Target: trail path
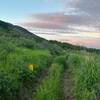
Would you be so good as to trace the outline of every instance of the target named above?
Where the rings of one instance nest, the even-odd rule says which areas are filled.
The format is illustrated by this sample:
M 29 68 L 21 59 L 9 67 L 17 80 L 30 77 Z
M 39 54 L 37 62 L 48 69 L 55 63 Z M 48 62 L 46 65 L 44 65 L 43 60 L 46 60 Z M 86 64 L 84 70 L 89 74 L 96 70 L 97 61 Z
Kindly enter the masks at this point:
M 70 79 L 68 70 L 66 68 L 66 71 L 64 73 L 64 100 L 73 100 L 72 95 L 71 97 L 70 85 L 71 87 L 70 83 Z
M 38 79 L 36 83 L 37 83 L 33 92 L 33 96 L 28 100 L 34 100 L 34 96 L 38 87 L 39 87 L 43 79 L 46 79 L 44 78 L 48 75 L 48 71 L 50 67 L 52 63 L 49 65 L 49 67 L 45 68 L 45 69 L 42 73 Z

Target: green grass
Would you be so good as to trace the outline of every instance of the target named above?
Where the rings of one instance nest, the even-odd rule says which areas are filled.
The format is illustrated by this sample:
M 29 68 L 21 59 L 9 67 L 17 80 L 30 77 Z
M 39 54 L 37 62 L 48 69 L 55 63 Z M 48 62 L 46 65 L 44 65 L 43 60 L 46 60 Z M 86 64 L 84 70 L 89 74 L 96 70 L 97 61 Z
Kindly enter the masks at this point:
M 37 90 L 36 95 L 35 93 L 35 98 L 32 99 L 34 100 L 63 100 L 63 85 L 62 87 L 63 83 L 62 85 L 63 80 L 61 79 L 63 79 L 63 75 L 64 67 L 63 65 L 60 65 L 56 63 L 54 65 L 53 63 L 49 70 L 48 76 L 44 79 L 42 83 Z
M 7 53 L 6 54 L 4 53 L 6 55 L 0 56 L 1 61 L 0 59 L 0 96 L 1 100 L 5 100 L 5 99 L 9 100 L 13 100 L 18 97 L 20 97 L 20 99 L 23 93 L 24 95 L 24 89 L 27 89 L 27 92 L 31 90 L 36 83 L 35 83 L 38 76 L 42 74 L 40 73 L 50 64 L 51 60 L 51 56 L 49 52 L 48 51 L 36 50 L 31 50 L 23 48 L 15 48 L 15 50 L 8 53 L 5 51 L 3 51 Z M 28 64 L 31 64 L 36 67 L 35 68 L 33 71 L 29 70 L 28 66 L 30 65 Z M 8 49 L 7 50 L 8 52 Z
M 91 54 L 84 52 L 86 53 L 76 53 L 70 54 L 69 58 L 68 59 L 69 65 L 69 69 L 71 73 L 72 83 L 72 88 L 73 94 L 75 98 L 75 100 L 99 100 L 100 94 L 100 64 L 97 64 L 96 59 L 98 58 L 93 57 L 95 56 Z
M 0 100 L 29 100 L 33 94 L 33 91 L 35 87 L 35 83 L 37 86 L 37 81 L 45 69 L 47 69 L 51 64 L 51 62 L 53 62 L 48 75 L 43 81 L 43 82 L 37 90 L 35 99 L 38 100 L 63 100 L 63 88 L 62 90 L 63 84 L 63 72 L 66 67 L 70 72 L 72 83 L 72 94 L 75 98 L 75 100 L 99 100 L 100 96 L 100 50 L 92 49 L 88 49 L 84 47 L 76 46 L 64 43 L 62 43 L 55 41 L 48 41 L 33 34 L 22 28 L 18 26 L 11 25 L 11 24 L 0 21 Z M 33 71 L 29 69 L 28 65 L 33 65 L 34 68 Z

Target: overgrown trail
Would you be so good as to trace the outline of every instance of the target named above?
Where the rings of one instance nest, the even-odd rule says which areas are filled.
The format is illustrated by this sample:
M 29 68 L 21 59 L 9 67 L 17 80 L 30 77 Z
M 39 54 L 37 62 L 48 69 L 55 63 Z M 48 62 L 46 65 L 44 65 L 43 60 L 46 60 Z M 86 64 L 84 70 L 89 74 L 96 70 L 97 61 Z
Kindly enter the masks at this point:
M 64 73 L 64 100 L 73 100 L 72 96 L 71 95 L 71 91 L 70 87 L 71 87 L 70 83 L 70 79 L 68 70 L 66 68 L 66 71 Z
M 38 78 L 34 89 L 33 94 L 31 98 L 28 100 L 34 100 L 34 96 L 36 92 L 37 89 L 40 85 L 43 80 L 43 78 L 44 80 L 47 75 L 48 75 L 48 71 L 52 63 L 51 63 L 47 66 L 50 66 L 44 69 L 44 70 Z

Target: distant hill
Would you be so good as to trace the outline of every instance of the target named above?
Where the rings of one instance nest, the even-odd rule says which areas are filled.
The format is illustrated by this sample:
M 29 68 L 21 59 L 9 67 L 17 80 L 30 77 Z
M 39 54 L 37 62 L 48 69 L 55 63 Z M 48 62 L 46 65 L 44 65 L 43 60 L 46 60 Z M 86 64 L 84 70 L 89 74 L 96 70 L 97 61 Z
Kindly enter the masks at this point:
M 8 46 L 13 45 L 17 47 L 22 47 L 32 49 L 39 49 L 48 50 L 53 54 L 58 54 L 63 52 L 63 49 L 59 46 L 57 44 L 53 44 L 47 40 L 37 36 L 34 34 L 19 26 L 13 25 L 12 24 L 1 21 L 0 22 L 0 45 L 6 45 Z
M 9 23 L 1 21 L 0 22 L 0 46 L 6 45 L 12 48 L 14 46 L 18 47 L 22 47 L 32 49 L 43 49 L 48 50 L 53 54 L 61 54 L 65 51 L 64 50 L 82 50 L 93 51 L 97 51 L 97 52 L 100 50 L 92 49 L 88 49 L 84 47 L 76 46 L 66 43 L 63 43 L 55 41 L 49 41 L 40 37 L 39 37 L 25 29 L 19 26 L 13 25 Z M 10 46 L 13 45 L 12 47 Z

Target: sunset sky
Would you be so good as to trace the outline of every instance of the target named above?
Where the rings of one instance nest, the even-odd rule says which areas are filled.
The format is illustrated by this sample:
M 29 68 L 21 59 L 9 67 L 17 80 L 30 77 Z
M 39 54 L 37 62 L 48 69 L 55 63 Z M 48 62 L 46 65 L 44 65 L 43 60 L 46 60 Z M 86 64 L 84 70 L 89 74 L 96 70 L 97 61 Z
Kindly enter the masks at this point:
M 43 37 L 49 40 L 56 40 L 71 43 L 77 45 L 81 45 L 85 46 L 90 47 L 100 48 L 100 0 L 0 0 L 0 20 L 1 20 L 12 23 L 12 24 L 16 24 L 26 28 L 27 29 L 32 32 L 39 36 Z

